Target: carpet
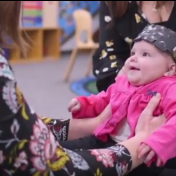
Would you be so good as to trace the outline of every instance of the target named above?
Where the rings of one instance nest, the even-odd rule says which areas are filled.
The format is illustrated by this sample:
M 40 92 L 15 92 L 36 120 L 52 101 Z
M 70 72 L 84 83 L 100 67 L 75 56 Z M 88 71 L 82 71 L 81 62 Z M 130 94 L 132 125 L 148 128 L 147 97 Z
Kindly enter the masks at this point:
M 94 77 L 87 77 L 85 78 L 84 78 L 80 80 L 73 82 L 70 87 L 72 91 L 73 92 L 79 96 L 90 96 L 92 94 L 97 94 L 98 92 L 96 85 L 96 78 Z

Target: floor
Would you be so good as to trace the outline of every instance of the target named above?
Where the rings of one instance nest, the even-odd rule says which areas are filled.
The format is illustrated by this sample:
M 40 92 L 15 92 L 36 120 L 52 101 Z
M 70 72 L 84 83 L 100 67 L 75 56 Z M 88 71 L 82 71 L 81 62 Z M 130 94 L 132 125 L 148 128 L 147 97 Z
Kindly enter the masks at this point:
M 62 58 L 58 61 L 44 61 L 43 63 L 31 64 L 24 64 L 12 65 L 19 85 L 23 93 L 27 100 L 33 108 L 38 114 L 54 118 L 70 118 L 70 115 L 67 109 L 68 104 L 71 99 L 77 95 L 71 92 L 69 87 L 71 82 L 80 79 L 84 76 L 80 76 L 84 73 L 88 60 L 88 55 L 84 54 L 78 56 L 77 60 L 70 79 L 69 83 L 63 83 L 63 75 L 70 55 L 67 54 L 62 56 Z

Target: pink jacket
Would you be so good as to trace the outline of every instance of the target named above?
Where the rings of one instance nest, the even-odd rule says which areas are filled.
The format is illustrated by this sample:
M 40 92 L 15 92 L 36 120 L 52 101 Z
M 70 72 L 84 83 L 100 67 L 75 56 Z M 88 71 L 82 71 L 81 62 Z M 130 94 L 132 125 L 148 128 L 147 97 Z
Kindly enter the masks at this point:
M 176 156 L 176 77 L 164 77 L 156 81 L 144 86 L 136 87 L 132 86 L 127 80 L 126 76 L 118 76 L 115 83 L 108 88 L 107 92 L 102 92 L 97 95 L 92 95 L 89 97 L 77 97 L 81 104 L 81 110 L 73 115 L 73 118 L 88 118 L 95 117 L 101 113 L 110 102 L 112 109 L 112 117 L 110 118 L 96 129 L 94 133 L 100 140 L 107 141 L 107 135 L 114 134 L 115 130 L 118 126 L 119 122 L 124 118 L 127 117 L 128 122 L 131 129 L 131 135 L 130 137 L 134 136 L 136 124 L 141 113 L 144 110 L 150 99 L 157 91 L 162 95 L 162 99 L 159 105 L 154 114 L 155 115 L 165 114 L 167 118 L 167 123 L 162 127 L 155 132 L 143 142 L 152 148 L 162 160 L 163 164 L 165 164 L 167 160 Z

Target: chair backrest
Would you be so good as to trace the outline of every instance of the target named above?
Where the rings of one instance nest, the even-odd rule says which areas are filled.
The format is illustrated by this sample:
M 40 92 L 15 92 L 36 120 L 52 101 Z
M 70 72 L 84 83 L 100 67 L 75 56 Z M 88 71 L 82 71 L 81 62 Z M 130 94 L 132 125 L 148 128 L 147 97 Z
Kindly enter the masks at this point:
M 76 42 L 78 43 L 83 42 L 82 37 L 82 35 L 85 31 L 86 37 L 86 42 L 90 42 L 94 41 L 92 39 L 92 33 L 93 35 L 92 30 L 92 17 L 91 13 L 86 10 L 82 9 L 79 9 L 74 11 L 73 15 L 75 22 L 76 29 L 75 30 L 75 34 Z M 85 41 L 84 42 L 85 44 Z

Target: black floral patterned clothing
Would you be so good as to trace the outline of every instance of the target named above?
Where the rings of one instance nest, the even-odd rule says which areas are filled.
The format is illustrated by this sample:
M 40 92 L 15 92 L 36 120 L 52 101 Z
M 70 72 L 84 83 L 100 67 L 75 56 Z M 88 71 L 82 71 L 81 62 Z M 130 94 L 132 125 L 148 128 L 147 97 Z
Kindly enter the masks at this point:
M 58 140 L 66 140 L 69 121 L 52 120 L 44 117 L 40 118 L 31 108 L 27 103 L 23 95 L 19 89 L 12 70 L 6 59 L 2 56 L 0 56 L 0 121 L 0 175 L 5 176 L 19 176 L 23 175 L 28 176 L 98 176 L 122 176 L 130 170 L 132 163 L 130 154 L 126 148 L 121 145 L 114 146 L 108 149 L 96 150 L 80 150 L 72 151 L 61 147 Z
M 115 82 L 115 78 L 119 70 L 123 67 L 124 63 L 130 54 L 130 44 L 134 38 L 136 38 L 139 33 L 149 24 L 145 16 L 142 12 L 138 7 L 136 1 L 129 1 L 127 11 L 125 15 L 120 19 L 116 19 L 115 24 L 112 28 L 107 27 L 111 20 L 111 19 L 107 4 L 103 1 L 100 1 L 100 37 L 99 41 L 100 45 L 98 49 L 95 53 L 93 57 L 93 70 L 94 74 L 97 78 L 97 87 L 99 91 L 106 90 L 111 84 Z M 174 0 L 174 6 L 171 14 L 167 22 L 156 23 L 162 25 L 175 31 L 176 31 L 176 25 L 175 21 L 176 17 L 176 4 Z
M 54 135 L 56 140 L 59 141 L 66 141 L 68 137 L 68 133 L 69 129 L 70 119 L 53 119 L 46 117 L 40 117 L 45 124 L 45 126 L 46 124 L 48 128 L 51 132 L 52 130 L 53 135 Z

